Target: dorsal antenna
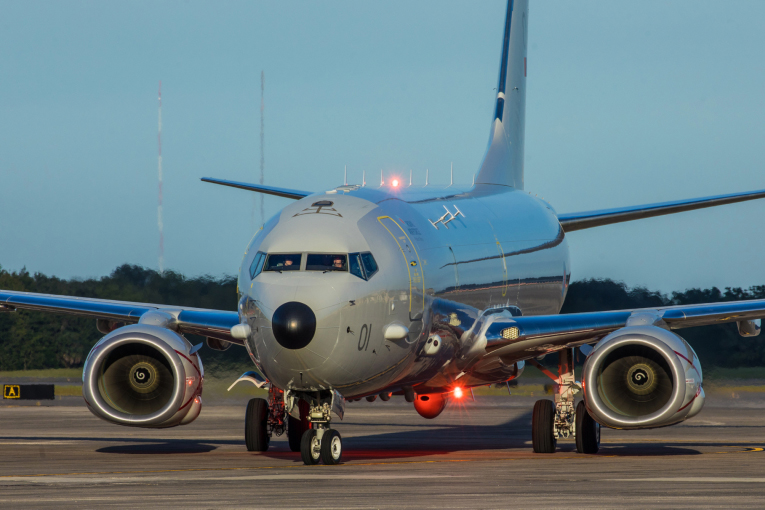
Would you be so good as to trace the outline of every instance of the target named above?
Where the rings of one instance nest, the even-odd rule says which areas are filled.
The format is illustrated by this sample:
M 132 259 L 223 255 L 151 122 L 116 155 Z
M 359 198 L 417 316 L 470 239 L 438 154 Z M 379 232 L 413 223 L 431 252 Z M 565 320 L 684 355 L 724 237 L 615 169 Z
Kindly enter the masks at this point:
M 384 184 L 383 174 L 383 170 L 381 168 L 381 177 L 380 186 L 381 188 Z
M 451 163 L 450 176 L 450 188 L 453 184 L 453 162 Z
M 362 179 L 362 187 L 365 187 L 366 185 L 365 174 L 365 170 L 363 170 Z
M 344 185 L 348 186 L 347 175 L 347 165 L 345 165 L 344 172 Z
M 430 170 L 426 169 L 426 173 L 425 186 L 429 185 L 428 184 L 428 181 L 429 171 Z
M 412 169 L 410 169 L 410 175 L 409 186 L 413 185 L 412 184 Z

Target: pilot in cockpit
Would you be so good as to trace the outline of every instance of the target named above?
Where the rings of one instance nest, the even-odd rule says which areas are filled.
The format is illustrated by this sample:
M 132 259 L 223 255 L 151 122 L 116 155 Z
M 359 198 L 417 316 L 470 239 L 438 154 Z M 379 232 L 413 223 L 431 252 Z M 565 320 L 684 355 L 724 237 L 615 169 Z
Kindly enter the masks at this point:
M 343 271 L 345 270 L 344 257 L 335 257 L 333 261 L 333 269 L 335 270 L 339 270 Z

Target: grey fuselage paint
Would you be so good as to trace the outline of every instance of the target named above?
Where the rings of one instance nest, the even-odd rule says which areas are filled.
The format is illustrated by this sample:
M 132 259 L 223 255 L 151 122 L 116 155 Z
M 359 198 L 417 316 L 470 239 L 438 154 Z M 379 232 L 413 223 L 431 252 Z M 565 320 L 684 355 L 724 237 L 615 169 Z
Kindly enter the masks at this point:
M 245 343 L 252 360 L 278 388 L 298 390 L 336 389 L 348 399 L 412 385 L 422 392 L 447 390 L 465 367 L 471 367 L 470 345 L 466 345 L 467 333 L 485 310 L 504 309 L 525 315 L 556 314 L 561 310 L 571 272 L 567 242 L 554 210 L 544 201 L 507 186 L 479 184 L 469 189 L 422 187 L 344 187 L 309 196 L 288 205 L 253 238 L 244 257 L 239 275 L 240 319 L 250 325 L 252 333 Z M 250 268 L 257 253 L 342 254 L 371 251 L 380 269 L 367 281 L 345 271 L 264 271 L 251 279 Z M 313 339 L 301 349 L 284 349 L 274 337 L 271 322 L 275 309 L 287 302 L 305 303 L 317 316 Z M 494 380 L 492 374 L 459 379 L 464 386 L 492 383 L 509 378 L 503 370 Z M 406 326 L 410 335 L 400 340 L 386 340 L 383 333 L 391 323 Z M 437 333 L 444 346 L 433 356 L 422 355 L 426 341 Z

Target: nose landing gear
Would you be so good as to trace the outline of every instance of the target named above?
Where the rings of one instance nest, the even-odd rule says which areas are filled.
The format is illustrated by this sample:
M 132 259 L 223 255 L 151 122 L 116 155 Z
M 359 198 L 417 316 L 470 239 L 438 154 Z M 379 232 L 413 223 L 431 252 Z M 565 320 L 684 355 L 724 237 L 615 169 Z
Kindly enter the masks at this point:
M 312 428 L 304 432 L 300 446 L 301 457 L 306 465 L 315 465 L 321 460 L 326 465 L 335 465 L 341 463 L 342 453 L 342 440 L 338 431 L 330 428 L 331 414 L 331 407 L 329 403 L 325 402 L 318 405 L 312 404 L 308 415 Z

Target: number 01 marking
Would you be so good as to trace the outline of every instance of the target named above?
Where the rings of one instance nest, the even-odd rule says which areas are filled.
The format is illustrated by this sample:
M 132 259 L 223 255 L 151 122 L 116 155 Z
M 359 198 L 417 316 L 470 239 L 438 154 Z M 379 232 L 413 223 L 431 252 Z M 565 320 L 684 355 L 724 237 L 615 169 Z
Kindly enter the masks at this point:
M 371 323 L 368 327 L 365 323 L 361 329 L 359 335 L 358 351 L 364 351 L 368 349 L 371 329 Z

